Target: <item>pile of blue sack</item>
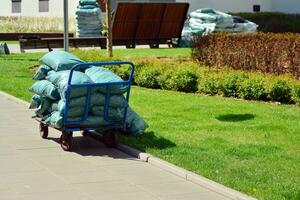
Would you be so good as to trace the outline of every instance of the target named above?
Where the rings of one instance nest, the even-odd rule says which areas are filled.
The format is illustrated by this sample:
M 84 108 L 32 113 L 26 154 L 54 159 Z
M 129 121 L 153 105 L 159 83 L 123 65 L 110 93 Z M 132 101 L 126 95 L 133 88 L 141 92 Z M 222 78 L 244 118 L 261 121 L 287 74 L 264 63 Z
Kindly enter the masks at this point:
M 33 117 L 41 117 L 49 127 L 61 128 L 63 124 L 64 111 L 66 106 L 66 90 L 71 68 L 77 64 L 85 62 L 74 55 L 63 51 L 52 51 L 43 56 L 40 60 L 41 64 L 32 79 L 37 80 L 29 89 L 29 91 L 34 93 L 30 105 L 30 109 L 36 109 Z M 129 107 L 124 94 L 127 90 L 121 85 L 113 85 L 111 89 L 110 105 L 108 115 L 110 119 L 119 120 L 123 119 L 125 107 L 127 110 L 126 124 L 130 133 L 133 135 L 139 135 L 143 133 L 148 126 L 146 122 L 132 109 Z M 99 83 L 116 82 L 122 81 L 122 79 L 107 68 L 94 66 L 84 69 L 80 69 L 73 72 L 71 84 Z M 98 86 L 93 88 L 90 103 L 90 107 L 87 118 L 81 125 L 90 127 L 101 126 L 105 126 L 110 124 L 104 118 L 104 111 L 106 92 L 106 86 Z M 80 121 L 84 115 L 87 98 L 87 87 L 81 87 L 79 88 L 72 88 L 68 100 L 68 121 Z
M 180 46 L 187 47 L 191 46 L 192 42 L 194 36 L 203 36 L 215 32 L 228 32 L 232 33 L 247 32 L 256 32 L 258 26 L 254 23 L 247 20 L 243 20 L 243 24 L 237 21 L 234 16 L 225 13 L 220 11 L 209 8 L 203 8 L 192 12 L 189 14 L 188 19 L 182 31 L 182 34 Z
M 101 11 L 96 0 L 80 0 L 76 10 L 76 33 L 77 37 L 97 37 L 101 36 L 102 27 L 101 18 Z

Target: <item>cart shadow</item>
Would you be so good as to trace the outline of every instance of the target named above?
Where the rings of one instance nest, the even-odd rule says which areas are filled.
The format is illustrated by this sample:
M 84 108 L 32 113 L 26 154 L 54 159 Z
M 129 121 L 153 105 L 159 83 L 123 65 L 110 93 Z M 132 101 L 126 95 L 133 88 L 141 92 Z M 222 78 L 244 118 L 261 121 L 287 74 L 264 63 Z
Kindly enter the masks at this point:
M 100 141 L 91 136 L 79 136 L 74 135 L 73 138 L 74 145 L 72 149 L 72 153 L 75 153 L 85 157 L 89 156 L 102 157 L 107 157 L 115 159 L 121 159 L 126 160 L 139 161 L 139 160 L 114 148 L 109 148 L 107 147 Z M 55 138 L 49 137 L 47 138 L 59 144 L 60 146 L 60 143 L 59 138 Z
M 217 120 L 225 122 L 239 122 L 244 121 L 251 120 L 255 118 L 255 115 L 251 114 L 229 114 L 225 115 L 221 115 L 215 118 L 217 119 Z
M 128 144 L 132 144 L 140 150 L 145 152 L 148 149 L 157 149 L 159 150 L 166 149 L 174 147 L 176 147 L 176 144 L 173 142 L 163 137 L 157 137 L 153 131 L 148 131 L 150 132 L 146 132 L 142 135 L 138 137 L 131 137 L 129 136 L 124 138 L 125 142 L 126 140 Z
M 78 134 L 73 136 L 73 145 L 72 152 L 78 154 L 82 156 L 93 156 L 106 157 L 110 157 L 114 159 L 123 159 L 139 161 L 135 158 L 114 148 L 110 148 L 106 147 L 96 135 L 91 134 L 85 137 Z M 148 149 L 164 149 L 171 148 L 176 146 L 176 144 L 169 140 L 163 137 L 158 137 L 152 132 L 146 132 L 142 135 L 138 137 L 126 136 L 121 136 L 119 137 L 126 141 L 127 144 L 134 144 L 129 146 L 135 147 L 144 152 Z M 60 138 L 48 137 L 48 139 L 54 141 L 60 145 Z

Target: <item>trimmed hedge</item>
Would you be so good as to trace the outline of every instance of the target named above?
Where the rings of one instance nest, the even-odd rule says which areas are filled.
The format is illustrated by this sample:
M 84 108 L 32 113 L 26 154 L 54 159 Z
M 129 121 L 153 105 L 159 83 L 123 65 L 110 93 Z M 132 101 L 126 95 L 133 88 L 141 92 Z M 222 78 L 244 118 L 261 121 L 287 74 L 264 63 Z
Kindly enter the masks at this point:
M 136 72 L 134 76 L 134 84 L 143 87 L 158 89 L 162 89 L 186 92 L 195 92 L 210 95 L 218 95 L 226 97 L 234 97 L 248 100 L 265 101 L 271 101 L 285 103 L 295 103 L 300 104 L 300 81 L 295 80 L 292 76 L 286 75 L 274 76 L 270 74 L 255 72 L 250 72 L 239 70 L 235 70 L 228 67 L 214 68 L 202 66 L 195 62 L 186 60 L 160 59 L 156 59 L 132 59 L 130 60 L 136 64 Z M 97 61 L 108 61 L 112 59 L 100 54 L 96 51 L 90 55 L 83 55 L 80 50 L 74 53 L 84 60 L 88 60 L 85 58 L 92 58 L 88 61 L 93 61 L 97 58 Z M 125 66 L 118 68 L 114 68 L 113 70 L 124 79 L 128 78 L 130 68 Z M 122 60 L 118 59 L 114 58 L 114 60 Z
M 266 73 L 272 73 L 277 75 L 289 73 L 300 79 L 300 34 L 281 34 L 265 33 L 243 34 L 232 34 L 220 33 L 218 34 L 212 34 L 202 37 L 196 37 L 194 41 L 194 46 L 192 50 L 192 57 L 202 65 L 209 66 L 217 66 L 221 67 L 225 66 L 229 66 L 235 69 L 239 69 L 253 71 L 258 71 Z
M 300 82 L 296 80 L 292 77 L 287 75 L 278 76 L 276 77 L 269 74 L 265 74 L 254 72 L 245 72 L 224 67 L 223 69 L 217 68 L 213 69 L 208 67 L 200 66 L 196 63 L 188 62 L 183 62 L 176 65 L 172 62 L 162 62 L 158 59 L 151 59 L 152 65 L 148 66 L 138 65 L 143 67 L 138 68 L 138 72 L 135 76 L 135 82 L 138 86 L 156 89 L 161 89 L 185 92 L 196 92 L 209 95 L 220 95 L 226 97 L 230 97 L 239 98 L 247 100 L 266 101 L 273 101 L 287 104 L 294 103 L 300 103 Z M 137 59 L 135 63 L 139 62 Z
M 239 16 L 243 18 L 253 22 L 259 25 L 258 30 L 264 32 L 283 33 L 287 32 L 296 33 L 300 33 L 300 15 L 298 14 L 288 14 L 276 12 L 260 12 L 258 13 L 232 13 L 232 15 Z

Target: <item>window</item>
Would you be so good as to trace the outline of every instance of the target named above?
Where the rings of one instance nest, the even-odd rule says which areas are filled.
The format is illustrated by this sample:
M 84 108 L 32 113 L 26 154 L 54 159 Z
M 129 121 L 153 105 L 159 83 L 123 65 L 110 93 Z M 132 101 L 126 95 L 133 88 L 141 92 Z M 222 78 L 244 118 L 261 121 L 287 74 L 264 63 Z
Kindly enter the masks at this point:
M 12 0 L 12 13 L 21 13 L 21 0 Z
M 253 12 L 260 12 L 261 8 L 261 6 L 259 5 L 253 5 Z
M 49 12 L 49 0 L 39 0 L 39 12 Z

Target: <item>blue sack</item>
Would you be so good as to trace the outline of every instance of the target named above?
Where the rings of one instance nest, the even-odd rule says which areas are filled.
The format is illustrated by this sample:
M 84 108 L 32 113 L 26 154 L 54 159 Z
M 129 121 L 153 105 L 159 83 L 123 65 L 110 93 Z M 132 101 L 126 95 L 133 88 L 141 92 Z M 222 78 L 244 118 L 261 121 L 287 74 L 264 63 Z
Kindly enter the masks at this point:
M 46 97 L 53 100 L 59 100 L 60 98 L 60 96 L 56 87 L 50 82 L 46 80 L 40 80 L 42 81 L 38 81 L 32 85 L 29 89 L 29 91 L 34 93 L 42 97 Z
M 67 71 L 63 71 L 51 73 L 48 75 L 47 75 L 46 79 L 52 83 L 58 88 L 61 98 L 64 99 L 66 98 L 66 94 L 67 86 L 70 74 L 70 70 L 65 70 Z M 93 83 L 93 82 L 86 74 L 79 71 L 73 71 L 72 80 L 71 79 L 71 84 L 80 84 Z M 87 94 L 87 87 L 80 87 L 78 88 L 71 88 L 69 98 L 71 98 L 83 96 Z
M 93 82 L 98 83 L 103 83 L 120 82 L 124 80 L 122 79 L 111 71 L 103 67 L 98 67 L 94 66 L 85 70 L 85 73 L 90 77 Z M 112 85 L 110 86 L 110 90 L 112 94 L 121 94 L 127 91 L 127 86 L 123 84 L 118 84 L 116 85 Z M 98 86 L 96 90 L 100 92 L 105 93 L 107 92 L 107 86 Z
M 83 61 L 76 56 L 64 51 L 52 51 L 44 55 L 40 60 L 40 62 L 50 67 L 55 71 L 69 70 L 70 69 L 75 65 L 77 64 L 84 63 L 84 61 Z

